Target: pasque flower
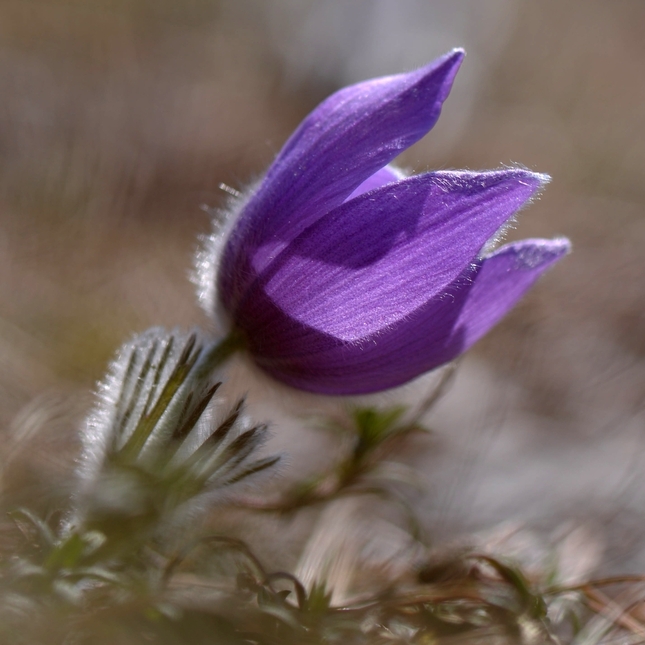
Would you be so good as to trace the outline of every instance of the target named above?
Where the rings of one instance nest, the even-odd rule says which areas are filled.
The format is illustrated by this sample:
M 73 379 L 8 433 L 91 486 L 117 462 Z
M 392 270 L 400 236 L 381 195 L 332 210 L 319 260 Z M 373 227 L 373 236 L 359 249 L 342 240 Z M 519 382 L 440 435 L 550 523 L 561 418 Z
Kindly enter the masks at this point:
M 549 181 L 547 176 L 516 168 L 485 172 L 455 171 L 430 172 L 407 177 L 389 164 L 400 153 L 424 136 L 435 124 L 465 53 L 456 50 L 414 72 L 375 79 L 347 87 L 329 97 L 307 116 L 282 149 L 261 182 L 240 205 L 239 214 L 221 254 L 217 275 L 217 300 L 258 366 L 277 379 L 299 389 L 329 394 L 351 394 L 372 392 L 398 386 L 457 357 L 497 323 L 544 271 L 570 249 L 567 239 L 530 239 L 489 250 L 498 231 Z

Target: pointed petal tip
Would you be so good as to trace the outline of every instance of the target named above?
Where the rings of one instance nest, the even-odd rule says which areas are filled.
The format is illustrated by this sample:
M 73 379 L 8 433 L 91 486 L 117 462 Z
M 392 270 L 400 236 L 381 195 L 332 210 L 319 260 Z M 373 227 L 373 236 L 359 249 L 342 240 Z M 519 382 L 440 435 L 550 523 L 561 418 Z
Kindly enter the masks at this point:
M 456 185 L 461 184 L 484 189 L 500 184 L 506 185 L 512 189 L 517 189 L 524 194 L 524 201 L 529 200 L 541 191 L 551 179 L 548 175 L 529 171 L 522 168 L 512 168 L 504 167 L 499 169 L 482 171 L 460 170 L 440 170 L 428 174 Z
M 561 236 L 547 241 L 551 246 L 554 250 L 558 250 L 561 255 L 565 255 L 571 252 L 572 248 L 571 242 L 567 237 Z
M 415 70 L 409 72 L 409 76 L 417 78 L 420 83 L 424 83 L 429 82 L 436 87 L 441 88 L 437 96 L 440 105 L 447 98 L 465 56 L 465 51 L 460 48 L 456 48 Z
M 454 62 L 452 63 L 461 63 L 466 56 L 466 52 L 464 48 L 460 47 L 456 47 L 446 54 L 445 53 L 445 58 Z
M 456 75 L 465 57 L 466 53 L 464 49 L 460 48 L 455 48 L 429 64 L 427 67 L 432 74 L 442 73 L 445 77 L 444 83 L 450 86 L 453 82 Z
M 524 173 L 531 177 L 536 184 L 538 189 L 542 189 L 546 187 L 552 180 L 551 176 L 545 173 L 538 173 L 526 171 Z
M 549 264 L 558 260 L 571 252 L 571 243 L 569 239 L 563 236 L 551 239 L 530 239 L 524 240 L 523 247 L 529 249 L 533 250 L 535 255 L 540 257 L 541 264 Z
M 547 174 L 533 172 L 523 168 L 505 168 L 498 170 L 483 174 L 489 174 L 494 177 L 498 177 L 502 181 L 510 181 L 518 185 L 518 187 L 523 186 L 527 187 L 530 191 L 527 204 L 533 199 L 539 196 L 541 193 L 550 182 L 552 178 Z
M 510 178 L 514 178 L 521 182 L 528 183 L 535 186 L 538 189 L 544 188 L 549 182 L 550 184 L 552 178 L 548 174 L 535 172 L 522 168 L 507 168 L 500 170 L 491 172 L 497 172 Z
M 551 264 L 571 253 L 572 249 L 572 245 L 569 239 L 565 237 L 560 237 L 550 240 L 543 240 L 543 252 L 545 264 Z
M 544 270 L 571 252 L 571 242 L 566 236 L 552 239 L 533 238 L 509 243 L 494 251 L 489 257 L 510 256 L 515 258 L 516 269 L 525 270 L 533 270 L 537 269 Z

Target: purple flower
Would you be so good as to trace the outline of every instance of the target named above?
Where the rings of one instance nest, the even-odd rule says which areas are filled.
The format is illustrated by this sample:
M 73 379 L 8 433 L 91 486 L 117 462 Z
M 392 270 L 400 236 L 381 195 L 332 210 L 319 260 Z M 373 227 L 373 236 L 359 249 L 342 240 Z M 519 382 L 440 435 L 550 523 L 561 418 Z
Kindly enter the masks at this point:
M 351 394 L 373 392 L 400 385 L 459 356 L 497 323 L 545 270 L 569 250 L 568 240 L 525 240 L 488 252 L 491 240 L 549 179 L 519 168 L 485 172 L 441 171 L 406 177 L 388 163 L 433 128 L 465 53 L 458 49 L 414 72 L 371 80 L 342 89 L 320 104 L 291 136 L 261 182 L 244 203 L 221 256 L 217 280 L 219 303 L 242 336 L 254 362 L 275 378 L 299 389 L 328 394 Z

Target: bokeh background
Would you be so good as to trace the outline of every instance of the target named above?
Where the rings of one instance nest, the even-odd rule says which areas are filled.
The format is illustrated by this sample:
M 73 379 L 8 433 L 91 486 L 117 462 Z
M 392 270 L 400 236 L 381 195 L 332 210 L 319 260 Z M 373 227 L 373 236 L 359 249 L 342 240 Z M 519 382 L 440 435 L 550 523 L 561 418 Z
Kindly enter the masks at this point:
M 604 569 L 645 568 L 645 156 L 645 3 L 634 0 L 129 0 L 1 0 L 0 7 L 0 426 L 6 451 L 24 452 L 9 480 L 15 486 L 50 481 L 75 454 L 74 425 L 89 404 L 89 393 L 118 345 L 136 332 L 151 326 L 209 326 L 188 279 L 198 234 L 209 232 L 208 208 L 219 208 L 227 200 L 221 182 L 239 190 L 261 174 L 299 120 L 323 98 L 346 83 L 417 67 L 457 45 L 466 47 L 468 56 L 436 129 L 399 160 L 409 169 L 492 168 L 517 163 L 555 178 L 541 199 L 522 214 L 511 237 L 568 235 L 575 252 L 550 273 L 524 302 L 462 362 L 454 386 L 428 421 L 436 431 L 435 447 L 418 465 L 428 478 L 429 494 L 418 504 L 438 540 L 515 521 L 549 536 L 581 526 Z M 33 431 L 35 440 L 25 443 L 15 437 Z

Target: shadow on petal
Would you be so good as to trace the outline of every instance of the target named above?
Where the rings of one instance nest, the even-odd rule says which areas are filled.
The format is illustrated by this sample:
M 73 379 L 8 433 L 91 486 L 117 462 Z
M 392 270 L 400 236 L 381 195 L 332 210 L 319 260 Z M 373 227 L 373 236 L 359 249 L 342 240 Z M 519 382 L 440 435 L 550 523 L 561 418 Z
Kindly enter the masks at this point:
M 334 336 L 314 329 L 289 316 L 266 295 L 256 299 L 241 320 L 249 338 L 249 347 L 255 363 L 276 378 L 298 389 L 333 395 L 369 393 L 398 386 L 455 358 L 468 349 L 507 313 L 545 270 L 570 250 L 568 240 L 528 240 L 507 245 L 468 268 L 443 292 L 397 322 L 354 342 L 345 342 Z
M 322 332 L 351 343 L 379 333 L 411 315 L 434 297 L 444 294 L 467 268 L 491 236 L 528 200 L 544 180 L 542 176 L 520 170 L 502 170 L 482 173 L 460 171 L 430 173 L 408 178 L 362 195 L 329 213 L 290 244 L 251 285 L 231 314 L 236 321 L 257 301 L 268 296 L 286 315 Z

